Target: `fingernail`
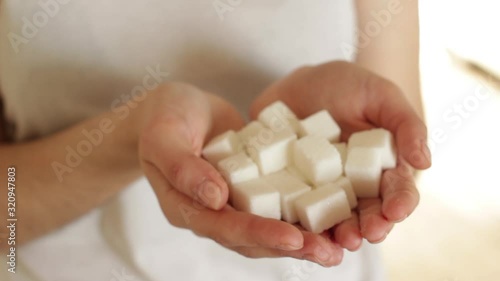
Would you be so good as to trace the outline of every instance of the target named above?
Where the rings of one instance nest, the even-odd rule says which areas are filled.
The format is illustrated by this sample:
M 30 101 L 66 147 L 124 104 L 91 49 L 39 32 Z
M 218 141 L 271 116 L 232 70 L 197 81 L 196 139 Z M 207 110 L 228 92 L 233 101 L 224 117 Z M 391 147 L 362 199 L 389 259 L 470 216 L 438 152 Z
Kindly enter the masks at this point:
M 395 223 L 399 223 L 405 220 L 408 216 L 409 216 L 406 212 L 401 218 L 394 221 Z
M 384 241 L 387 237 L 389 233 L 387 232 L 382 236 L 384 237 L 382 237 L 378 240 L 377 241 L 373 241 L 372 244 L 378 244 Z
M 432 157 L 429 146 L 428 145 L 426 141 L 423 142 L 422 152 L 427 160 L 428 160 L 429 163 L 432 163 Z
M 206 181 L 198 190 L 197 195 L 201 200 L 204 205 L 209 207 L 213 209 L 216 209 L 220 207 L 221 200 L 222 196 L 221 191 L 219 186 L 218 186 L 214 183 L 210 181 Z
M 416 140 L 415 143 L 416 146 L 409 156 L 410 160 L 412 163 L 416 163 L 420 165 L 425 165 L 425 163 L 427 163 L 431 164 L 432 160 L 431 153 L 426 141 L 424 140 Z

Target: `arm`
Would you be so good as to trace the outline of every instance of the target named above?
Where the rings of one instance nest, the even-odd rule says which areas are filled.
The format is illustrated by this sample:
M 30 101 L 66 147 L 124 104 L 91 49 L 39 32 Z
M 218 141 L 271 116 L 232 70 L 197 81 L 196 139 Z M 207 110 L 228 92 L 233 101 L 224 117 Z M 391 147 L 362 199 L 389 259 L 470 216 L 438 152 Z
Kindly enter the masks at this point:
M 131 125 L 131 120 L 120 120 L 117 115 L 112 112 L 108 112 L 83 122 L 52 136 L 24 143 L 0 143 L 0 166 L 2 186 L 6 184 L 7 168 L 12 166 L 16 168 L 16 199 L 18 245 L 57 228 L 64 224 L 69 222 L 104 202 L 138 177 L 140 172 L 136 150 L 137 142 L 132 136 L 137 135 Z M 67 147 L 77 150 L 77 145 L 88 140 L 82 134 L 83 130 L 91 131 L 100 129 L 104 121 L 112 124 L 105 128 L 108 133 L 103 133 L 102 142 L 97 145 L 92 145 L 92 151 L 88 156 L 82 157 L 81 163 L 72 167 L 65 161 L 68 154 Z M 0 221 L 4 224 L 7 214 L 7 192 L 5 187 L 0 194 Z M 56 162 L 61 163 L 56 173 L 53 166 Z M 2 240 L 0 247 L 4 250 L 5 244 Z
M 245 123 L 234 107 L 218 97 L 182 83 L 168 83 L 150 92 L 123 121 L 119 115 L 109 112 L 83 122 L 55 135 L 42 139 L 20 144 L 0 144 L 0 170 L 3 170 L 0 180 L 6 182 L 7 167 L 14 165 L 17 170 L 16 188 L 18 201 L 17 246 L 63 225 L 101 204 L 144 173 L 156 194 L 160 206 L 169 222 L 176 227 L 191 229 L 197 235 L 210 238 L 230 249 L 248 257 L 281 257 L 286 256 L 309 260 L 326 265 L 338 264 L 342 258 L 342 249 L 322 236 L 300 230 L 294 226 L 284 222 L 237 211 L 227 204 L 228 192 L 227 184 L 217 170 L 209 163 L 200 157 L 202 148 L 206 140 L 225 131 L 241 127 Z M 82 134 L 83 130 L 91 131 L 98 128 L 104 132 L 102 141 L 93 146 L 91 152 L 84 156 L 80 164 L 71 167 L 71 172 L 57 175 L 53 168 L 54 160 L 66 165 L 67 147 L 78 150 L 78 145 L 89 139 Z M 0 220 L 6 222 L 6 192 L 2 191 L 0 205 Z M 320 259 L 316 256 L 318 248 L 328 255 Z M 7 248 L 4 241 L 0 241 L 3 252 Z
M 358 30 L 362 31 L 358 35 L 358 53 L 356 59 L 356 63 L 390 80 L 400 87 L 412 106 L 413 106 L 422 119 L 423 111 L 420 93 L 419 60 L 419 32 L 418 1 L 414 0 L 355 0 L 358 18 Z M 376 32 L 370 33 L 367 29 L 372 21 L 376 21 L 380 27 L 380 32 Z M 378 13 L 378 17 L 373 15 Z
M 18 246 L 58 228 L 102 204 L 142 175 L 138 149 L 140 136 L 145 127 L 150 123 L 153 115 L 176 110 L 173 105 L 181 103 L 164 97 L 175 96 L 176 87 L 167 84 L 147 94 L 146 99 L 132 105 L 127 103 L 68 128 L 56 134 L 31 141 L 16 143 L 0 142 L 0 185 L 4 186 L 7 182 L 7 167 L 16 167 L 16 216 L 18 220 L 16 227 L 17 237 L 16 245 Z M 0 193 L 0 220 L 3 224 L 7 218 L 7 188 Z M 151 147 L 151 154 L 158 154 L 163 147 Z M 0 249 L 5 250 L 5 241 L 0 241 Z M 152 132 L 154 139 L 161 139 L 157 132 Z M 205 114 L 199 119 L 210 120 L 209 115 Z M 203 132 L 199 132 L 200 136 L 208 132 L 208 124 Z M 174 150 L 178 148 L 172 145 Z

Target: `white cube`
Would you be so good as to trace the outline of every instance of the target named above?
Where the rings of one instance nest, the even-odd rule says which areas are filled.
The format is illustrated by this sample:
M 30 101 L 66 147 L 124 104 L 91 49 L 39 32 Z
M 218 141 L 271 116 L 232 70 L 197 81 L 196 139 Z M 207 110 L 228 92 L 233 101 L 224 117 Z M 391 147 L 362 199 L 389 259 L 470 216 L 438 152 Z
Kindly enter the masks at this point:
M 269 129 L 265 128 L 265 132 L 266 136 L 264 137 L 259 136 L 251 138 L 246 145 L 246 151 L 257 164 L 262 175 L 266 175 L 284 169 L 289 164 L 291 156 L 291 143 L 298 138 L 291 130 L 284 130 L 277 132 L 273 132 Z
M 357 199 L 356 193 L 354 191 L 352 184 L 348 178 L 344 177 L 340 177 L 339 179 L 332 183 L 328 183 L 328 184 L 332 184 L 337 186 L 341 188 L 345 191 L 349 204 L 351 209 L 356 208 L 358 204 Z
M 295 142 L 293 149 L 293 159 L 295 165 L 307 179 L 315 185 L 318 186 L 331 181 L 334 181 L 342 175 L 342 169 L 341 156 L 332 144 L 331 144 L 324 138 L 316 136 L 307 136 Z
M 259 171 L 257 166 L 252 160 L 252 159 L 242 152 L 224 159 L 220 161 L 217 165 L 219 170 L 222 174 L 228 183 L 233 184 L 257 178 L 259 177 Z
M 299 221 L 298 217 L 295 210 L 294 203 L 297 198 L 301 195 L 311 190 L 311 187 L 306 184 L 297 178 L 286 170 L 283 170 L 264 177 L 264 180 L 268 183 L 280 193 L 281 213 L 281 217 L 286 221 L 293 224 Z
M 327 110 L 322 110 L 318 112 L 299 122 L 299 128 L 301 136 L 310 136 L 310 135 L 323 137 L 327 139 L 332 142 L 339 142 L 341 134 L 341 129 L 335 121 L 331 116 Z
M 257 121 L 252 121 L 239 131 L 238 130 L 237 135 L 243 144 L 246 144 L 251 138 L 258 137 L 259 134 L 265 127 L 261 122 Z
M 273 131 L 280 131 L 286 129 L 290 129 L 296 133 L 298 130 L 298 120 L 296 116 L 284 103 L 280 101 L 276 101 L 262 110 L 258 116 L 258 120 Z
M 296 178 L 300 180 L 306 184 L 311 186 L 313 185 L 312 182 L 309 181 L 300 170 L 296 168 L 294 164 L 289 164 L 286 168 L 286 170 Z
M 381 150 L 376 148 L 354 147 L 349 150 L 345 167 L 345 172 L 347 177 L 351 182 L 358 198 L 371 198 L 379 196 L 380 182 L 382 173 Z
M 234 131 L 230 130 L 212 139 L 204 148 L 202 152 L 203 157 L 209 162 L 213 165 L 215 165 L 221 160 L 228 157 L 236 154 L 241 151 L 242 148 L 241 143 L 238 137 Z
M 259 178 L 234 184 L 231 190 L 230 197 L 231 202 L 234 208 L 238 210 L 251 213 L 260 216 L 268 218 L 279 219 L 281 218 L 280 202 L 280 196 L 279 192 L 263 179 Z
M 295 202 L 295 208 L 301 224 L 304 228 L 314 233 L 320 233 L 351 217 L 351 211 L 346 194 L 343 189 L 335 185 L 327 185 L 301 195 Z
M 363 147 L 376 148 L 381 151 L 382 165 L 383 169 L 391 169 L 396 167 L 397 159 L 397 155 L 396 148 L 393 136 L 389 130 L 378 128 L 354 133 L 350 137 L 348 143 L 348 148 L 349 150 L 355 147 Z
M 333 143 L 333 145 L 337 150 L 339 153 L 341 157 L 342 165 L 345 165 L 347 157 L 347 144 L 345 143 Z

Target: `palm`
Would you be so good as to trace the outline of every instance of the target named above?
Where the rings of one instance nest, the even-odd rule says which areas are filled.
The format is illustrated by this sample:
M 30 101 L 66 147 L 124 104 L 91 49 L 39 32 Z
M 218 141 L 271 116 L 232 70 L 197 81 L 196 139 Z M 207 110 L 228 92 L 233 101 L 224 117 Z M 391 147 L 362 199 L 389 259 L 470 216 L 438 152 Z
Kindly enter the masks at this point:
M 344 142 L 354 132 L 375 127 L 383 127 L 389 130 L 395 135 L 398 148 L 398 168 L 385 171 L 382 180 L 380 198 L 362 199 L 353 217 L 332 229 L 332 239 L 349 250 L 356 250 L 360 245 L 363 237 L 374 243 L 382 241 L 392 228 L 393 224 L 406 218 L 414 209 L 418 203 L 419 198 L 413 178 L 412 168 L 427 168 L 431 163 L 425 147 L 426 131 L 424 126 L 398 89 L 389 82 L 351 64 L 342 62 L 334 62 L 318 66 L 299 69 L 284 79 L 270 86 L 252 105 L 251 114 L 254 119 L 263 107 L 275 100 L 283 100 L 302 118 L 322 109 L 327 109 L 343 129 L 342 138 Z
M 144 114 L 148 117 L 141 135 L 139 144 L 141 165 L 156 194 L 162 209 L 169 222 L 175 226 L 189 229 L 198 235 L 210 238 L 226 247 L 249 257 L 281 257 L 285 256 L 308 259 L 329 266 L 340 263 L 342 257 L 342 249 L 337 245 L 330 243 L 327 237 L 302 231 L 290 224 L 237 211 L 227 204 L 228 191 L 227 185 L 215 168 L 200 157 L 203 144 L 212 137 L 230 129 L 237 129 L 244 125 L 243 119 L 231 105 L 217 97 L 203 92 L 193 87 L 182 84 L 171 84 L 151 95 L 150 102 L 146 102 Z M 327 254 L 322 256 L 319 250 Z

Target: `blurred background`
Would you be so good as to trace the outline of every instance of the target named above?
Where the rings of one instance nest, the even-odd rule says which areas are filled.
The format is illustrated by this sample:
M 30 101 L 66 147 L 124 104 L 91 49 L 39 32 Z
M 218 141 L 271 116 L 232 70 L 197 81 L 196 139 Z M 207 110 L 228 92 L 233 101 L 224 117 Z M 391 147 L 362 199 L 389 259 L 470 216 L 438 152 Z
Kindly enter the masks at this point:
M 441 0 L 437 1 L 420 1 L 421 41 L 421 67 L 422 89 L 429 129 L 429 141 L 433 156 L 433 167 L 419 176 L 421 203 L 413 215 L 403 223 L 394 229 L 385 242 L 381 244 L 390 281 L 422 281 L 487 281 L 500 280 L 500 62 L 500 41 L 498 28 L 500 24 L 500 2 L 484 0 L 468 1 Z

